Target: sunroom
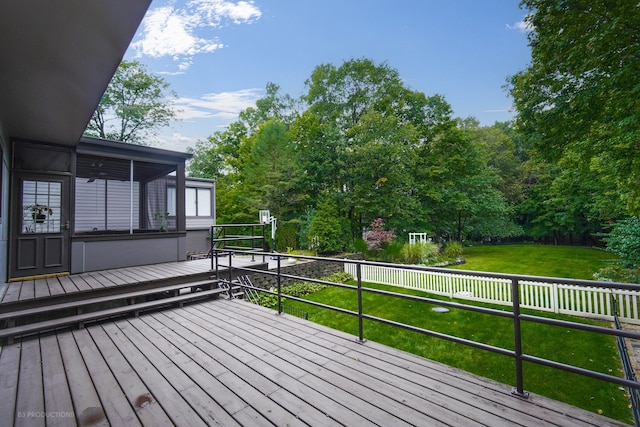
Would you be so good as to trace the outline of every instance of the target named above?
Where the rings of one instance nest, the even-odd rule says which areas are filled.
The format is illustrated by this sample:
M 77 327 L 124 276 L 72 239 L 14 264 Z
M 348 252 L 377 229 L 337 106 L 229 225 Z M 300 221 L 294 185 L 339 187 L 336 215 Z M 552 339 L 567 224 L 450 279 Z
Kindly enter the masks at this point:
M 118 267 L 184 260 L 186 256 L 185 174 L 185 161 L 189 158 L 188 154 L 84 137 L 76 149 L 76 171 L 74 180 L 75 212 L 71 242 L 71 273 Z

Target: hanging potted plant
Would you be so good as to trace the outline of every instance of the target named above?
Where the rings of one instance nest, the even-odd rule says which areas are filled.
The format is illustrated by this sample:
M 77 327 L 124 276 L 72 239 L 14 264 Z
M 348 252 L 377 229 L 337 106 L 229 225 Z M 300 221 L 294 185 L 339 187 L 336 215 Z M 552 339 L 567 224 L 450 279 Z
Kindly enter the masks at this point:
M 53 212 L 51 208 L 46 205 L 36 204 L 37 205 L 32 205 L 25 207 L 25 210 L 30 210 L 32 219 L 36 223 L 44 223 L 48 215 L 51 215 Z

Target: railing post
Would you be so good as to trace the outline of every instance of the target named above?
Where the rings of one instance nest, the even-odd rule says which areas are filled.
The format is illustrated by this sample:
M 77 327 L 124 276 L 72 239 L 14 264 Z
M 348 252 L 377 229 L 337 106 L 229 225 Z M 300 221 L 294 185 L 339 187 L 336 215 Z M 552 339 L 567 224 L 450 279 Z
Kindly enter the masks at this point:
M 282 314 L 281 290 L 281 256 L 277 255 L 277 297 L 278 315 Z
M 232 257 L 233 253 L 229 251 L 228 275 L 229 285 L 231 288 L 232 284 Z
M 358 340 L 361 344 L 365 341 L 363 335 L 363 320 L 362 313 L 363 315 L 362 300 L 362 280 L 361 263 L 356 263 L 357 287 L 358 312 L 358 326 L 359 330 L 358 334 Z
M 514 322 L 514 337 L 516 380 L 516 387 L 512 389 L 511 394 L 524 398 L 529 398 L 529 393 L 524 391 L 523 382 L 522 338 L 521 334 L 520 311 L 520 303 L 519 296 L 518 281 L 515 277 L 511 279 L 512 285 L 512 294 Z
M 215 276 L 216 280 L 220 281 L 219 268 L 218 251 L 215 245 L 215 240 L 217 239 L 217 235 L 214 235 L 214 226 L 212 226 L 211 229 L 211 237 L 212 235 L 211 242 L 211 266 L 213 271 L 215 268 Z M 214 257 L 215 259 L 215 266 L 214 263 Z

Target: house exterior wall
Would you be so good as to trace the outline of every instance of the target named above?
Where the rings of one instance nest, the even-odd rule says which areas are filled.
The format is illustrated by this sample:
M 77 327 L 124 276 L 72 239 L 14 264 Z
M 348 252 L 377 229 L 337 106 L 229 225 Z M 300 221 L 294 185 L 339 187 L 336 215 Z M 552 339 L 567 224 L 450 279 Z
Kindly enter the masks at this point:
M 170 233 L 148 235 L 135 235 L 135 237 L 127 235 L 120 238 L 113 236 L 103 239 L 99 238 L 83 239 L 74 239 L 71 246 L 71 274 L 77 273 L 107 269 L 180 261 L 186 260 L 186 233 Z
M 0 283 L 6 282 L 8 275 L 8 261 L 9 255 L 8 251 L 9 243 L 9 215 L 10 193 L 9 170 L 9 163 L 10 153 L 8 149 L 9 145 L 3 135 L 0 128 L 0 147 L 1 151 L 0 160 L 0 233 Z

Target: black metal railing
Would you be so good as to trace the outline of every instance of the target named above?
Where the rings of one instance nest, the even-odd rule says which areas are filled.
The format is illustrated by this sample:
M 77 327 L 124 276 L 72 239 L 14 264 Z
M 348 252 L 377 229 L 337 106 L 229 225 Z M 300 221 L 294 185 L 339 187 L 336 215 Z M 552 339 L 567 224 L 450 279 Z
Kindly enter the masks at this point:
M 268 271 L 252 268 L 250 264 L 242 266 L 240 262 L 233 263 L 233 258 L 230 253 L 227 263 L 216 262 L 216 276 L 221 280 L 231 280 L 232 274 L 244 274 L 251 273 L 275 277 L 277 286 L 272 290 L 253 287 L 256 291 L 276 295 L 280 314 L 282 313 L 282 298 L 311 305 L 358 317 L 358 341 L 365 342 L 364 320 L 373 321 L 507 356 L 515 360 L 515 384 L 511 394 L 527 399 L 529 393 L 524 390 L 523 362 L 529 362 L 609 382 L 628 388 L 632 397 L 630 402 L 635 406 L 634 413 L 638 410 L 637 398 L 640 385 L 634 376 L 619 377 L 523 353 L 523 340 L 521 332 L 521 322 L 532 322 L 614 336 L 624 345 L 624 338 L 640 339 L 640 333 L 619 328 L 611 328 L 521 313 L 519 297 L 519 282 L 524 281 L 539 280 L 540 277 L 456 270 L 448 270 L 432 267 L 411 266 L 356 260 L 295 255 L 297 259 L 302 260 L 331 262 L 343 264 L 351 263 L 356 265 L 356 285 L 352 285 L 283 273 L 282 261 L 289 255 L 274 253 L 264 253 L 272 258 L 272 263 Z M 361 271 L 361 265 L 372 265 L 455 274 L 510 279 L 513 303 L 510 311 L 465 304 L 371 288 L 363 286 Z M 362 296 L 366 293 L 375 294 L 475 312 L 512 319 L 513 325 L 514 347 L 510 349 L 495 346 L 367 314 Z M 320 303 L 288 295 L 282 294 L 282 283 L 285 279 L 291 282 L 312 282 L 357 291 L 357 311 Z M 568 284 L 611 289 L 622 289 L 640 294 L 640 285 L 632 284 L 554 278 Z M 228 279 L 222 276 L 222 268 L 227 269 Z
M 616 341 L 624 372 L 626 379 L 637 382 L 636 374 L 630 358 L 626 343 L 623 337 L 618 336 Z M 635 426 L 640 426 L 640 390 L 636 388 L 627 387 L 631 404 L 631 408 Z M 622 326 L 617 313 L 617 304 L 614 297 L 613 310 L 614 308 L 614 319 L 616 330 L 622 330 Z
M 235 251 L 241 251 L 250 252 L 254 261 L 257 252 L 266 252 L 266 237 L 265 224 L 222 224 L 212 226 L 210 231 L 211 239 L 211 245 L 209 251 L 211 255 L 211 269 L 215 269 L 216 261 L 217 257 L 222 255 L 231 254 Z

